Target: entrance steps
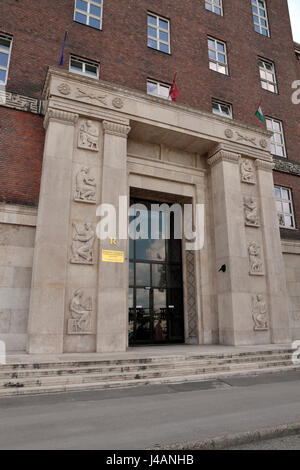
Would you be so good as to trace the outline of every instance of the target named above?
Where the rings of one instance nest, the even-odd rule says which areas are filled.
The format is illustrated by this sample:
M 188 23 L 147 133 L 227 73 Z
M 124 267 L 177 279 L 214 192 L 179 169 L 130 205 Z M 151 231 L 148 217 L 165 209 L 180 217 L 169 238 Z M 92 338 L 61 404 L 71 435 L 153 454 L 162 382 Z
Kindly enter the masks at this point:
M 261 347 L 254 350 L 241 351 L 241 347 L 235 352 L 195 354 L 193 353 L 160 355 L 149 357 L 141 353 L 139 357 L 126 356 L 126 352 L 121 358 L 115 357 L 103 359 L 99 356 L 95 359 L 86 360 L 78 359 L 74 360 L 70 359 L 64 361 L 63 357 L 45 361 L 41 360 L 33 362 L 32 356 L 25 357 L 21 362 L 12 362 L 5 365 L 0 365 L 0 396 L 7 396 L 96 389 L 123 388 L 133 386 L 152 384 L 163 384 L 180 382 L 208 380 L 240 375 L 255 375 L 263 373 L 273 373 L 300 369 L 300 364 L 293 364 L 291 359 L 293 351 L 287 347 L 270 349 L 265 349 Z

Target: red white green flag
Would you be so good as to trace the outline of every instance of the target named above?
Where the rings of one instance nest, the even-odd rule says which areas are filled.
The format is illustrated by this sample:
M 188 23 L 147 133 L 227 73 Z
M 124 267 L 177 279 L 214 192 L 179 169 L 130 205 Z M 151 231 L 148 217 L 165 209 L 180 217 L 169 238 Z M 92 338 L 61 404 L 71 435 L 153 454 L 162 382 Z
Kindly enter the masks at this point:
M 261 105 L 262 105 L 262 100 L 260 100 L 258 107 L 255 113 L 255 115 L 260 121 L 264 123 L 265 122 L 265 118 L 263 113 Z
M 171 96 L 172 101 L 175 101 L 176 103 L 177 98 L 181 97 L 180 96 L 176 83 L 176 79 L 177 73 L 175 73 L 173 80 L 173 81 L 169 94 L 170 98 Z

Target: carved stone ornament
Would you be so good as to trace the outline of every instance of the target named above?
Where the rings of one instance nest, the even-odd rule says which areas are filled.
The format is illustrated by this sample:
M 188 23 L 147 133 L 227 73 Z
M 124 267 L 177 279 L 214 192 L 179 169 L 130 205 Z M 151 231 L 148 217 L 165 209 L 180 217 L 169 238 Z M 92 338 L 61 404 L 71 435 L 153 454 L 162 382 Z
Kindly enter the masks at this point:
M 99 130 L 98 125 L 97 125 L 90 120 L 86 120 L 85 122 L 81 124 L 78 137 L 78 147 L 81 148 L 97 152 L 99 149 Z
M 107 104 L 106 101 L 107 96 L 105 95 L 96 95 L 96 94 L 84 91 L 78 88 L 77 89 L 77 93 L 76 98 L 83 98 L 94 101 L 97 101 L 102 104 L 106 105 Z
M 225 136 L 230 139 L 232 139 L 234 135 L 232 130 L 230 129 L 226 129 L 224 132 Z
M 72 253 L 71 257 L 70 262 L 74 264 L 93 264 L 94 260 L 93 247 L 95 239 L 95 233 L 92 227 L 92 223 L 86 223 L 82 224 L 78 223 L 73 223 L 73 239 L 71 249 Z
M 245 225 L 248 226 L 255 227 L 259 227 L 259 221 L 257 204 L 253 197 L 244 197 L 244 205 Z
M 263 149 L 267 148 L 268 144 L 267 140 L 265 139 L 261 139 L 259 143 L 260 143 L 260 145 Z
M 96 203 L 96 183 L 95 179 L 90 174 L 90 169 L 87 167 L 82 167 L 80 171 L 76 174 L 76 187 L 74 195 L 74 201 L 78 202 L 82 202 L 94 204 Z
M 268 311 L 266 302 L 264 296 L 261 294 L 257 294 L 259 295 L 252 296 L 252 316 L 254 324 L 254 331 L 265 331 L 269 329 L 268 322 Z
M 57 88 L 57 89 L 61 94 L 65 95 L 69 95 L 71 93 L 71 89 L 69 85 L 66 83 L 61 83 Z
M 83 289 L 77 289 L 73 294 L 69 306 L 71 317 L 68 321 L 68 335 L 88 334 L 92 334 L 92 321 L 91 317 L 92 311 L 92 301 L 91 297 L 85 296 Z
M 256 177 L 254 168 L 252 162 L 248 159 L 243 159 L 242 158 L 240 167 L 241 175 L 241 181 L 244 183 L 252 184 L 256 184 Z
M 115 108 L 119 109 L 123 108 L 124 104 L 123 100 L 121 98 L 117 97 L 112 100 L 112 104 Z
M 263 264 L 263 262 L 261 256 L 261 251 L 260 247 L 256 242 L 252 241 L 249 245 L 248 247 L 249 261 L 250 269 L 249 274 L 252 275 L 264 275 Z
M 242 141 L 249 142 L 255 145 L 257 145 L 255 137 L 251 137 L 244 135 L 237 131 L 236 130 L 237 141 Z

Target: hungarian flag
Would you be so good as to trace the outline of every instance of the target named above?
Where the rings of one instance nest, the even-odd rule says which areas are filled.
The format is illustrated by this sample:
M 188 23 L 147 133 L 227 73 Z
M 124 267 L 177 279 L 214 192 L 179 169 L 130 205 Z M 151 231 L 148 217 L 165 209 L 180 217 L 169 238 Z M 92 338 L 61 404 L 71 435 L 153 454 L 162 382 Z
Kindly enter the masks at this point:
M 260 121 L 264 123 L 265 122 L 265 118 L 262 110 L 261 103 L 262 105 L 262 100 L 260 100 L 258 107 L 255 113 L 255 115 Z
M 65 65 L 64 64 L 64 51 L 65 47 L 68 34 L 67 30 L 65 33 L 64 40 L 62 48 L 60 57 L 58 65 L 61 66 Z
M 175 73 L 174 77 L 173 82 L 170 89 L 169 96 L 171 97 L 172 101 L 176 102 L 177 98 L 180 96 L 176 83 L 176 79 L 177 73 Z

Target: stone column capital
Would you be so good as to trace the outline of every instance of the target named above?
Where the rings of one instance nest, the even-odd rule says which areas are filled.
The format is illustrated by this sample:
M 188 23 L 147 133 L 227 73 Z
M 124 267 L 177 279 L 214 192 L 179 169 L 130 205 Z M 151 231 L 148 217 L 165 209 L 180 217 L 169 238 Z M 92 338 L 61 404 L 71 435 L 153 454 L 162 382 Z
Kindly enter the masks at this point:
M 118 123 L 105 120 L 102 122 L 103 126 L 104 134 L 108 134 L 126 138 L 131 129 L 130 126 L 128 126 Z
M 77 123 L 79 116 L 78 114 L 68 112 L 51 108 L 47 110 L 44 120 L 44 128 L 47 130 L 50 121 L 61 122 L 65 123 L 63 124 L 73 125 Z
M 258 170 L 262 170 L 272 172 L 275 166 L 274 162 L 267 161 L 259 159 L 256 159 L 255 161 L 255 165 Z
M 210 166 L 214 166 L 215 165 L 221 161 L 225 161 L 230 162 L 236 164 L 238 164 L 241 156 L 239 154 L 225 150 L 221 149 L 222 150 L 219 150 L 208 159 L 207 162 Z

